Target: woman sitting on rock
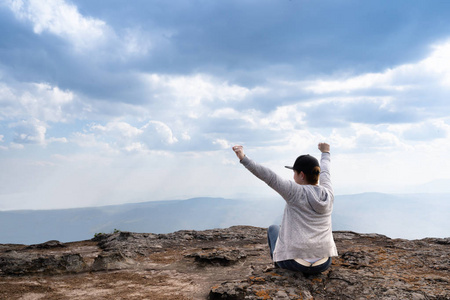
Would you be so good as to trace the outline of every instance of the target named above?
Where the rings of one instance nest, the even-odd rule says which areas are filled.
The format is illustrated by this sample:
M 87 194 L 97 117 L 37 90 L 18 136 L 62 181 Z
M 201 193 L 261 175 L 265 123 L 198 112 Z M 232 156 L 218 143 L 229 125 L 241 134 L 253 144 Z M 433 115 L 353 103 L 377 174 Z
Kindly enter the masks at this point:
M 286 203 L 281 226 L 275 225 L 270 226 L 268 230 L 268 239 L 270 251 L 273 260 L 278 267 L 308 274 L 316 274 L 324 271 L 331 266 L 331 257 L 338 255 L 332 233 L 331 216 L 334 199 L 329 170 L 330 162 L 330 146 L 325 143 L 318 143 L 318 149 L 322 152 L 320 165 L 316 158 L 309 155 L 302 155 L 298 157 L 292 167 L 285 166 L 294 171 L 293 181 L 282 178 L 269 169 L 253 161 L 244 154 L 243 147 L 239 145 L 233 147 L 234 151 L 242 164 L 257 177 L 262 180 L 282 196 Z

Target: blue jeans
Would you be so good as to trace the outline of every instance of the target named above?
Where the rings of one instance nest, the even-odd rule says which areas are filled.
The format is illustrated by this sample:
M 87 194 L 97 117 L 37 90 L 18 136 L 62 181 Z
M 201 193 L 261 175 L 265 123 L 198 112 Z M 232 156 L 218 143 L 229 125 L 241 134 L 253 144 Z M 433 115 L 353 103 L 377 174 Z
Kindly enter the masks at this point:
M 301 272 L 308 275 L 321 273 L 329 268 L 331 264 L 331 256 L 326 262 L 320 265 L 312 267 L 307 267 L 302 265 L 298 263 L 293 259 L 275 262 L 276 265 L 281 268 L 286 269 L 293 271 Z M 273 254 L 279 233 L 280 227 L 279 225 L 271 225 L 268 229 L 267 235 L 268 237 L 268 245 L 269 243 L 270 254 L 273 260 Z

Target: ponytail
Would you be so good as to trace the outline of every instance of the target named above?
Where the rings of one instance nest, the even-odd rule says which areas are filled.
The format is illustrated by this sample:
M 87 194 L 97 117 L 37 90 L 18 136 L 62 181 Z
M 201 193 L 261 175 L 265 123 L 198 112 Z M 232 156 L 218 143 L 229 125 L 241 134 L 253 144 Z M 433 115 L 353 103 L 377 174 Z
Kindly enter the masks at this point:
M 318 184 L 320 174 L 320 170 L 321 171 L 319 166 L 315 166 L 311 172 L 312 173 L 306 174 L 305 173 L 306 180 L 308 183 L 313 185 Z

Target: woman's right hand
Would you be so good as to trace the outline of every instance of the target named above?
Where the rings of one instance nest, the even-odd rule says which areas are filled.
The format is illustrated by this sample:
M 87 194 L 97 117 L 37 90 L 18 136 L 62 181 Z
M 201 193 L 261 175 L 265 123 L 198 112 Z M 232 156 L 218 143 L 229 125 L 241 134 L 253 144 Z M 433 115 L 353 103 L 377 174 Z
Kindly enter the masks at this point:
M 236 154 L 240 161 L 241 160 L 245 157 L 245 155 L 243 150 L 243 146 L 239 145 L 236 145 L 232 147 L 233 150 Z
M 326 143 L 320 143 L 318 144 L 318 148 L 322 153 L 326 152 L 330 152 L 330 145 Z

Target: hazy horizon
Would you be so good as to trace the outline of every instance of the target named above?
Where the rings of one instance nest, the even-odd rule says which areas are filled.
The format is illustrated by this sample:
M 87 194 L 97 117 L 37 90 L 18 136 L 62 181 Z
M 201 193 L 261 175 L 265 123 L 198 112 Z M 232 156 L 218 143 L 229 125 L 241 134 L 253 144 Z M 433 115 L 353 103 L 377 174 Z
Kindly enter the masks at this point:
M 0 212 L 5 211 L 24 211 L 28 210 L 33 211 L 38 211 L 42 210 L 46 211 L 57 210 L 66 210 L 90 208 L 109 207 L 119 206 L 131 204 L 139 204 L 151 202 L 160 203 L 158 202 L 173 201 L 185 201 L 190 199 L 207 198 L 234 199 L 238 201 L 256 201 L 260 200 L 265 201 L 279 201 L 283 202 L 283 200 L 278 194 L 274 193 L 268 195 L 263 193 L 261 196 L 245 193 L 245 194 L 236 195 L 235 197 L 217 197 L 208 195 L 195 197 L 189 197 L 185 198 L 181 197 L 168 198 L 164 199 L 143 199 L 135 202 L 125 201 L 118 203 L 101 205 L 85 206 L 61 207 L 47 207 L 29 208 L 7 209 L 0 209 Z M 365 192 L 345 194 L 335 194 L 335 197 L 340 197 L 364 195 L 371 194 L 405 196 L 411 195 L 415 196 L 420 195 L 450 195 L 450 191 L 447 191 L 447 185 L 441 189 L 436 188 L 434 192 L 426 189 L 420 189 L 420 191 L 414 191 L 413 187 L 405 188 L 403 192 L 392 193 L 371 191 Z M 428 184 L 423 185 L 427 186 Z
M 202 230 L 240 225 L 267 227 L 273 224 L 280 224 L 285 204 L 281 198 L 269 198 L 262 200 L 246 200 L 202 197 L 182 200 L 156 201 L 109 206 L 58 210 L 40 210 L 0 211 L 0 243 L 14 243 L 33 244 L 53 240 L 68 242 L 90 239 L 97 233 L 111 233 L 116 230 L 124 231 L 154 233 L 168 233 L 180 230 Z M 398 195 L 375 193 L 365 193 L 363 194 L 336 196 L 332 220 L 333 231 L 353 231 L 361 233 L 371 233 L 382 234 L 392 238 L 418 239 L 428 237 L 449 238 L 450 219 L 447 214 L 450 209 L 450 194 L 420 194 Z

